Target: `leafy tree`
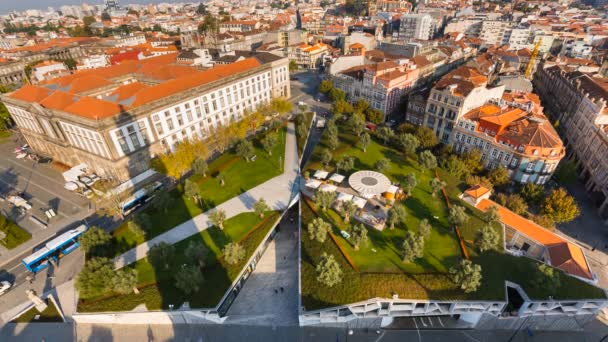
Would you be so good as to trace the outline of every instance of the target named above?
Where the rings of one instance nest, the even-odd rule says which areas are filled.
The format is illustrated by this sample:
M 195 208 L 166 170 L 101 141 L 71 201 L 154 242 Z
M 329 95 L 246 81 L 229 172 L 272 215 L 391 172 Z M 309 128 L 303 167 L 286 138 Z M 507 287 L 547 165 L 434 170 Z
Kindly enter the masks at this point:
M 348 172 L 354 168 L 354 158 L 351 156 L 346 156 L 342 158 L 336 163 L 336 172 L 339 172 L 339 170 L 343 170 L 344 172 Z
M 548 229 L 554 229 L 555 227 L 555 223 L 551 218 L 546 215 L 529 215 L 529 219 L 541 226 Z
M 444 160 L 443 165 L 444 169 L 449 173 L 454 176 L 461 179 L 465 178 L 469 173 L 469 169 L 467 165 L 455 155 L 450 155 Z
M 384 145 L 387 145 L 388 141 L 394 136 L 394 134 L 391 128 L 387 126 L 383 126 L 379 128 L 378 128 L 376 132 L 378 136 L 383 142 Z
M 413 261 L 418 258 L 422 258 L 424 251 L 424 238 L 422 235 L 414 233 L 410 231 L 406 231 L 405 237 L 402 246 L 402 251 L 403 257 L 402 259 L 404 263 L 408 263 Z
M 325 210 L 331 206 L 335 200 L 336 196 L 337 195 L 333 192 L 327 191 L 321 191 L 320 189 L 317 189 L 314 195 L 314 199 L 318 206 L 323 210 Z
M 419 161 L 421 165 L 422 166 L 426 169 L 435 169 L 437 166 L 437 160 L 436 158 L 430 150 L 423 150 L 419 155 Z
M 205 177 L 207 173 L 209 168 L 208 164 L 205 159 L 200 158 L 198 158 L 194 160 L 192 167 L 194 171 L 195 174 Z
M 399 125 L 396 130 L 398 134 L 406 133 L 415 134 L 419 127 L 416 126 L 410 123 L 409 123 L 406 122 Z
M 520 195 L 514 194 L 506 195 L 502 193 L 498 193 L 495 197 L 495 202 L 501 205 L 506 207 L 512 211 L 520 215 L 524 215 L 527 211 L 528 208 L 526 203 Z
M 94 226 L 91 227 L 82 234 L 79 239 L 80 245 L 85 254 L 98 255 L 103 252 L 103 248 L 107 246 L 112 240 L 112 236 L 104 230 L 98 227 Z
M 358 142 L 363 152 L 367 152 L 366 151 L 368 147 L 371 142 L 371 138 L 369 134 L 365 132 L 359 137 Z
M 152 203 L 153 207 L 157 210 L 167 213 L 169 207 L 172 203 L 172 199 L 168 192 L 162 191 L 161 191 L 154 196 L 154 200 Z
M 145 231 L 149 230 L 152 226 L 152 221 L 149 214 L 148 214 L 144 212 L 137 214 L 133 219 L 133 221 L 137 223 L 137 225 Z
M 289 72 L 292 73 L 296 72 L 298 70 L 298 66 L 295 60 L 290 60 L 289 65 Z
M 561 163 L 555 172 L 555 177 L 560 183 L 565 184 L 570 184 L 577 180 L 577 170 L 576 163 L 572 160 L 570 161 L 565 161 Z
M 497 166 L 499 167 L 494 168 L 488 173 L 488 177 L 489 179 L 494 185 L 499 186 L 505 185 L 509 183 L 510 182 L 510 178 L 508 172 L 506 168 L 502 166 Z
M 430 236 L 432 227 L 427 218 L 420 220 L 418 228 L 420 235 L 426 239 L 427 238 Z
M 366 120 L 378 125 L 384 122 L 385 121 L 385 117 L 383 112 L 377 109 L 369 108 L 365 111 L 365 114 Z
M 137 240 L 145 240 L 146 234 L 144 230 L 135 220 L 132 220 L 128 222 L 128 228 L 131 233 L 135 236 Z
M 319 85 L 319 92 L 324 93 L 322 94 L 327 94 L 334 88 L 332 82 L 329 80 L 323 80 Z
M 465 179 L 465 183 L 470 186 L 482 185 L 483 186 L 490 190 L 493 190 L 494 186 L 494 185 L 488 178 L 484 176 L 472 175 L 468 175 Z
M 189 179 L 188 178 L 185 182 L 185 195 L 190 198 L 191 198 L 193 202 L 198 203 L 199 203 L 200 199 L 200 189 L 197 183 L 194 182 Z
M 483 217 L 486 222 L 490 224 L 493 223 L 499 223 L 501 218 L 499 213 L 498 208 L 496 205 L 492 205 L 484 212 Z
M 351 216 L 355 214 L 358 208 L 352 201 L 345 201 L 341 203 L 340 211 L 344 218 L 344 223 L 349 223 L 350 221 Z
M 454 205 L 449 209 L 448 220 L 451 225 L 460 226 L 464 225 L 468 220 L 469 218 L 464 207 L 458 205 Z
M 437 193 L 441 192 L 442 189 L 446 186 L 447 186 L 447 183 L 438 178 L 434 178 L 430 180 L 431 193 L 432 197 L 435 197 Z
M 361 98 L 359 99 L 358 99 L 354 106 L 354 109 L 356 112 L 363 113 L 369 109 L 370 109 L 370 104 L 365 100 Z
M 175 257 L 175 247 L 165 242 L 160 242 L 150 248 L 147 254 L 148 259 L 151 264 L 155 267 L 166 271 L 169 270 L 172 264 Z
M 109 13 L 105 12 L 103 12 L 101 16 L 101 20 L 104 21 L 111 21 L 111 17 Z
M 363 224 L 359 224 L 352 227 L 351 241 L 355 250 L 359 250 L 359 248 L 361 245 L 365 246 L 369 243 L 369 239 L 367 230 Z
M 77 63 L 73 58 L 70 58 L 63 60 L 63 62 L 69 70 L 76 70 L 77 64 Z
M 224 223 L 227 217 L 225 210 L 221 209 L 216 209 L 209 214 L 209 218 L 212 223 L 212 224 L 216 226 L 222 230 L 224 229 Z
M 266 202 L 264 198 L 260 198 L 259 200 L 255 202 L 253 208 L 255 213 L 261 218 L 263 218 L 266 211 L 270 210 L 270 208 L 268 204 Z
M 241 140 L 236 146 L 236 153 L 243 158 L 248 163 L 255 153 L 254 150 L 253 144 L 248 140 Z
M 535 278 L 533 279 L 533 283 L 535 287 L 545 290 L 555 295 L 556 290 L 561 286 L 561 282 L 560 278 L 559 271 L 552 267 L 548 265 L 543 263 L 539 263 L 536 270 L 532 273 L 535 274 Z
M 405 220 L 406 215 L 406 211 L 404 207 L 400 205 L 395 204 L 388 212 L 387 222 L 389 225 L 389 229 L 394 229 L 395 225 L 403 223 Z
M 420 141 L 420 145 L 422 148 L 429 149 L 434 147 L 439 143 L 437 138 L 435 134 L 432 129 L 429 128 L 424 126 L 421 126 L 416 129 L 414 133 L 418 140 Z
M 222 171 L 220 171 L 216 176 L 216 177 L 220 183 L 221 186 L 224 186 L 225 184 L 225 173 Z
M 526 183 L 521 189 L 520 193 L 523 199 L 530 205 L 537 205 L 541 203 L 544 193 L 544 186 L 533 183 Z
M 411 196 L 411 191 L 417 186 L 418 182 L 414 173 L 410 173 L 406 175 L 403 183 L 402 186 L 406 192 L 408 196 Z
M 482 276 L 482 270 L 480 265 L 474 264 L 469 260 L 461 260 L 459 266 L 450 268 L 449 272 L 451 276 L 453 282 L 457 284 L 465 293 L 475 292 L 481 286 Z
M 415 152 L 419 145 L 419 141 L 418 140 L 414 135 L 407 133 L 403 133 L 398 136 L 398 143 L 402 151 L 406 156 L 415 153 Z
M 200 289 L 201 286 L 204 281 L 203 275 L 201 271 L 198 267 L 191 265 L 187 265 L 178 270 L 175 274 L 175 286 L 180 290 L 186 294 L 189 295 L 193 293 L 197 293 Z
M 342 270 L 339 264 L 335 259 L 333 255 L 323 252 L 320 262 L 316 266 L 317 281 L 324 285 L 328 287 L 332 287 L 337 284 L 341 282 L 342 278 Z
M 477 237 L 476 241 L 476 245 L 479 246 L 479 250 L 483 253 L 483 252 L 491 250 L 496 249 L 500 241 L 500 237 L 498 233 L 489 225 L 484 225 L 480 230 Z
M 560 188 L 552 191 L 545 199 L 543 205 L 543 213 L 557 223 L 571 221 L 580 215 L 580 211 L 574 198 L 568 194 L 564 188 Z
M 319 241 L 317 242 L 322 243 L 326 240 L 327 236 L 331 229 L 331 225 L 323 220 L 322 218 L 318 217 L 308 224 L 307 228 L 308 228 L 309 239 Z
M 137 285 L 137 270 L 133 268 L 126 267 L 116 271 L 115 271 L 111 281 L 112 285 L 112 290 L 117 293 L 122 294 L 128 294 L 132 292 Z
M 326 167 L 329 165 L 333 158 L 332 152 L 327 149 L 322 149 L 320 155 L 320 159 L 322 164 Z
M 481 160 L 481 154 L 480 150 L 476 149 L 472 149 L 468 151 L 461 154 L 461 159 L 465 164 L 470 173 L 477 173 L 481 171 L 483 167 Z
M 293 105 L 291 102 L 284 98 L 275 98 L 271 100 L 270 105 L 270 109 L 274 112 L 280 114 L 286 114 L 292 111 L 293 109 Z M 273 122 L 279 125 L 281 125 L 281 121 L 273 121 Z
M 346 100 L 346 94 L 345 92 L 341 90 L 336 88 L 332 88 L 329 92 L 329 96 L 331 100 L 337 102 L 335 103 L 341 102 L 343 105 L 344 103 L 349 106 L 343 108 L 351 108 L 348 110 L 340 112 L 341 114 L 353 111 L 352 106 Z
M 377 160 L 377 161 L 374 166 L 374 167 L 378 172 L 383 173 L 387 171 L 390 165 L 390 161 L 386 158 L 384 158 Z
M 278 141 L 278 138 L 276 133 L 269 133 L 263 138 L 262 138 L 261 142 L 262 146 L 266 152 L 270 155 L 272 155 L 272 151 L 273 149 L 276 145 Z
M 184 252 L 185 256 L 192 261 L 196 262 L 200 268 L 205 267 L 205 261 L 208 257 L 209 251 L 208 247 L 202 243 L 198 243 L 191 241 L 188 246 Z
M 338 134 L 335 134 L 327 132 L 329 133 L 327 137 L 327 146 L 331 151 L 335 151 L 337 148 L 339 144 Z
M 88 298 L 100 296 L 112 290 L 112 280 L 114 276 L 113 264 L 108 258 L 94 258 L 87 261 L 81 271 L 77 276 L 75 286 L 78 291 L 81 298 Z
M 229 264 L 234 265 L 238 263 L 241 260 L 245 258 L 245 250 L 243 246 L 238 243 L 232 242 L 226 245 L 223 250 L 224 258 Z
M 363 115 L 355 112 L 348 120 L 348 125 L 349 127 L 356 136 L 360 136 L 365 130 L 365 119 Z

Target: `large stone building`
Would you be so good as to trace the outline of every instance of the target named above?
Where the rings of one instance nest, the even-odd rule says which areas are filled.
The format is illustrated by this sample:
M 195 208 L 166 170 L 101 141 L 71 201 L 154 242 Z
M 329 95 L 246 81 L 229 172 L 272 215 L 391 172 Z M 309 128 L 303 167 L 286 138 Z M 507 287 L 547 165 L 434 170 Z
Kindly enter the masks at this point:
M 576 71 L 572 71 L 567 67 L 557 65 L 547 68 L 539 67 L 534 78 L 534 85 L 553 121 L 559 122 L 560 132 L 568 149 L 567 158 L 576 162 L 580 178 L 584 182 L 586 190 L 596 199 L 599 206 L 599 213 L 605 217 L 608 213 L 608 79 L 597 75 L 596 77 Z
M 539 98 L 534 93 L 505 93 L 500 100 L 487 103 L 464 114 L 455 127 L 452 136 L 451 144 L 457 153 L 478 149 L 482 155 L 481 159 L 484 166 L 489 169 L 499 166 L 507 168 L 511 179 L 520 183 L 528 183 L 545 184 L 556 169 L 558 164 L 565 154 L 565 149 L 559 136 L 551 124 L 542 112 Z
M 217 66 L 203 71 L 176 63 L 176 53 L 140 61 L 126 61 L 118 65 L 82 72 L 45 82 L 37 86 L 26 85 L 14 92 L 2 95 L 2 100 L 28 143 L 36 152 L 68 165 L 85 163 L 101 175 L 117 177 L 124 180 L 135 176 L 147 170 L 150 156 L 173 148 L 180 141 L 197 137 L 206 138 L 214 128 L 242 117 L 244 111 L 249 111 L 275 97 L 290 97 L 290 90 L 287 58 L 263 53 L 231 64 Z
M 500 99 L 504 91 L 504 86 L 492 87 L 488 87 L 488 79 L 476 69 L 471 67 L 463 66 L 450 72 L 441 78 L 431 90 L 427 103 L 424 120 L 424 124 L 435 131 L 435 133 L 441 142 L 447 143 L 450 141 L 452 133 L 457 121 L 465 114 L 471 110 L 480 106 L 493 99 Z
M 385 113 L 388 114 L 395 110 L 400 100 L 400 98 L 414 87 L 418 78 L 418 71 L 413 63 L 401 63 L 397 61 L 389 61 L 369 64 L 353 67 L 333 75 L 332 80 L 335 87 L 342 90 L 354 101 L 357 99 L 363 99 L 367 101 L 372 108 L 380 110 Z

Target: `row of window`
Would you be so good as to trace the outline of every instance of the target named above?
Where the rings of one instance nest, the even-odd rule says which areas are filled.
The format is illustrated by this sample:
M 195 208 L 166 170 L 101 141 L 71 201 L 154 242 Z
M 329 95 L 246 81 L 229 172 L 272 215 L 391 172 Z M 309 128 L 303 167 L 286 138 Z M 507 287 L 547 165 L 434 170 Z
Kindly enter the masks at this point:
M 109 153 L 101 135 L 97 132 L 92 131 L 84 128 L 61 122 L 61 125 L 71 145 L 94 154 L 107 158 L 110 157 Z
M 35 132 L 41 134 L 43 133 L 38 124 L 34 118 L 31 114 L 19 108 L 14 107 L 10 106 L 11 107 L 7 107 L 12 116 L 12 117 L 18 126 Z

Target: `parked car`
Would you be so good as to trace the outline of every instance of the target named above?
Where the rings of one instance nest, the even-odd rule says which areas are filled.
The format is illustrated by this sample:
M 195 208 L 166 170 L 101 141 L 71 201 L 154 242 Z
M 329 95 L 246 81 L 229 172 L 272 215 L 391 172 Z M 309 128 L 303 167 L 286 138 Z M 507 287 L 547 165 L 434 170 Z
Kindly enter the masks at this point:
M 0 296 L 3 295 L 8 292 L 12 285 L 9 281 L 1 281 L 0 284 Z

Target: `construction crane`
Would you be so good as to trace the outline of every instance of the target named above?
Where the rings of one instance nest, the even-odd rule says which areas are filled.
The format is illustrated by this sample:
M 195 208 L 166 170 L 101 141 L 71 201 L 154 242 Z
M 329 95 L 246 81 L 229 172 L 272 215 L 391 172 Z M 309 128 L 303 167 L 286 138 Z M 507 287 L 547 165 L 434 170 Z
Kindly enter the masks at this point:
M 542 36 L 536 43 L 534 47 L 528 64 L 525 71 L 525 77 L 528 79 L 532 79 L 532 74 L 534 67 L 535 61 L 538 55 L 541 43 L 542 43 Z

